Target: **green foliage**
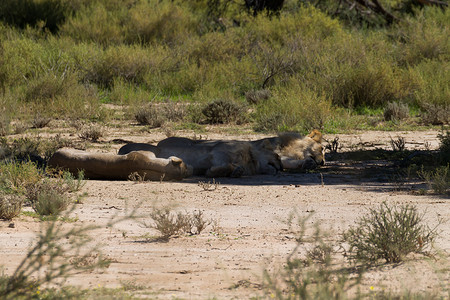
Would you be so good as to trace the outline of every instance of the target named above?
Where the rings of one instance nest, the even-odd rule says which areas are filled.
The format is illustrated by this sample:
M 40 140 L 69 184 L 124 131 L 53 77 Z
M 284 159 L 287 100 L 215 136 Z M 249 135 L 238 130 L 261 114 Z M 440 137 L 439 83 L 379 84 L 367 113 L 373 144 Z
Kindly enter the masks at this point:
M 255 17 L 249 15 L 243 5 L 236 2 L 217 0 L 176 1 L 62 0 L 40 0 L 7 1 L 1 4 L 0 31 L 0 104 L 3 108 L 0 123 L 0 135 L 11 131 L 7 125 L 10 118 L 39 114 L 51 118 L 76 118 L 106 121 L 110 116 L 101 104 L 107 101 L 122 104 L 140 103 L 154 99 L 178 98 L 207 104 L 214 99 L 232 99 L 238 102 L 246 95 L 252 106 L 276 106 L 282 92 L 291 95 L 306 90 L 306 98 L 319 98 L 319 118 L 302 125 L 285 119 L 280 112 L 267 111 L 268 115 L 260 115 L 265 110 L 258 108 L 257 118 L 259 123 L 274 123 L 271 125 L 258 124 L 258 127 L 274 130 L 293 127 L 328 126 L 335 130 L 347 121 L 346 117 L 359 107 L 382 108 L 392 101 L 419 108 L 425 124 L 447 124 L 449 120 L 448 60 L 450 51 L 448 40 L 449 10 L 431 8 L 417 9 L 402 21 L 388 28 L 380 29 L 349 25 L 361 22 L 352 16 L 342 16 L 349 7 L 336 7 L 337 3 L 325 1 L 306 6 L 294 1 L 285 1 L 283 9 L 276 15 L 259 14 Z M 258 103 L 257 90 L 266 90 L 277 98 L 270 104 Z M 333 119 L 324 122 L 323 117 L 329 109 L 329 101 L 333 104 L 332 111 L 346 108 L 347 114 L 334 114 Z M 25 18 L 14 18 L 14 23 L 5 19 L 20 15 Z M 372 126 L 366 118 L 361 127 Z M 36 7 L 49 7 L 53 9 L 37 11 Z M 329 16 L 336 12 L 340 19 Z M 201 114 L 190 119 L 200 119 Z M 396 7 L 392 2 L 387 7 Z M 32 14 L 34 19 L 27 20 Z
M 393 37 L 398 39 L 399 45 L 397 52 L 399 62 L 403 64 L 412 65 L 418 64 L 425 60 L 448 61 L 450 52 L 449 35 L 450 37 L 449 27 L 450 13 L 448 9 L 443 10 L 437 7 L 428 7 L 421 10 L 416 9 L 414 16 L 409 16 L 393 29 Z
M 205 117 L 205 122 L 209 124 L 225 124 L 235 122 L 236 124 L 240 124 L 246 121 L 246 114 L 245 107 L 237 103 L 230 100 L 224 99 L 217 99 L 203 106 L 202 112 Z
M 332 114 L 333 110 L 331 105 L 331 101 L 324 96 L 317 93 L 299 84 L 294 88 L 289 89 L 282 91 L 274 92 L 272 97 L 257 107 L 256 117 L 258 130 L 269 131 L 282 131 L 297 130 L 301 132 L 306 132 L 314 128 L 321 129 L 325 127 L 332 119 Z
M 153 105 L 147 105 L 147 106 L 139 108 L 137 110 L 134 115 L 137 122 L 141 125 L 148 125 L 152 128 L 161 127 L 164 123 L 166 121 L 166 117 L 164 115 L 161 110 L 159 110 Z
M 432 190 L 437 194 L 444 195 L 450 193 L 450 166 L 449 165 L 443 166 L 438 167 L 434 170 L 427 171 L 423 169 L 418 173 L 420 177 L 424 179 Z
M 389 205 L 385 202 L 377 208 L 370 208 L 368 215 L 361 218 L 357 221 L 357 226 L 350 229 L 344 234 L 345 241 L 349 243 L 349 258 L 369 263 L 376 263 L 379 259 L 383 259 L 389 263 L 397 263 L 403 261 L 408 254 L 424 252 L 430 247 L 437 234 L 436 228 L 431 229 L 424 224 L 424 216 L 418 212 L 416 207 L 411 205 Z
M 40 181 L 43 177 L 42 171 L 37 168 L 36 164 L 30 162 L 0 161 L 0 188 L 14 192 L 19 194 L 24 193 L 26 186 L 35 184 Z
M 39 215 L 44 216 L 53 215 L 51 216 L 56 216 L 62 213 L 66 209 L 67 209 L 71 201 L 65 194 L 61 194 L 59 190 L 50 189 L 48 190 L 41 190 L 37 195 L 37 199 L 31 202 L 32 207 Z

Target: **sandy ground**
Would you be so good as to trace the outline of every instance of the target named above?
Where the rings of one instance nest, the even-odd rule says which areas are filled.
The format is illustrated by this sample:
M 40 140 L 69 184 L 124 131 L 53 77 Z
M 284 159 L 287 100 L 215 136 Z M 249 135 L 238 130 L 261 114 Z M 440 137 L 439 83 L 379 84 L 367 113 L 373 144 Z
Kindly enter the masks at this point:
M 311 215 L 307 222 L 309 229 L 306 235 L 311 235 L 315 224 L 331 234 L 326 240 L 338 244 L 343 231 L 354 225 L 356 220 L 383 202 L 416 205 L 430 226 L 437 225 L 438 217 L 448 222 L 439 226 L 441 233 L 434 246 L 442 253 L 431 258 L 412 256 L 404 263 L 397 265 L 390 264 L 368 270 L 363 277 L 362 291 L 368 291 L 372 285 L 375 292 L 386 290 L 392 291 L 435 292 L 448 298 L 450 277 L 450 199 L 433 195 L 419 195 L 410 191 L 423 187 L 422 183 L 406 183 L 392 181 L 393 167 L 392 162 L 344 162 L 332 159 L 317 173 L 282 173 L 275 176 L 256 176 L 237 179 L 217 178 L 218 186 L 207 191 L 200 182 L 212 181 L 205 178 L 192 178 L 179 182 L 88 181 L 81 191 L 87 194 L 72 214 L 80 220 L 74 224 L 95 224 L 101 227 L 92 234 L 101 246 L 103 252 L 112 263 L 107 269 L 74 276 L 67 283 L 85 288 L 131 286 L 141 286 L 135 294 L 158 299 L 182 298 L 187 299 L 246 299 L 264 294 L 261 288 L 263 270 L 277 271 L 296 245 L 297 230 L 286 222 L 294 212 L 303 217 Z M 144 227 L 143 222 L 151 224 L 150 213 L 155 206 L 171 206 L 176 211 L 185 212 L 202 211 L 204 218 L 213 221 L 200 235 L 181 236 L 165 241 L 150 238 L 160 234 L 155 229 Z M 0 221 L 0 262 L 6 274 L 11 274 L 29 248 L 40 227 L 39 221 L 23 216 L 13 221 L 14 227 L 9 227 L 11 222 Z M 365 132 L 338 136 L 343 152 L 357 149 L 390 148 L 390 138 L 404 137 L 408 149 L 438 148 L 437 130 L 420 132 Z M 138 142 L 152 142 L 166 137 L 161 132 L 141 134 L 110 133 L 105 140 L 120 138 Z M 113 215 L 125 215 L 135 205 L 140 205 L 141 218 L 120 223 L 113 228 L 104 227 Z M 209 133 L 207 138 L 250 139 L 261 137 L 249 133 L 231 134 Z M 116 151 L 122 144 L 114 144 L 109 147 L 97 147 L 103 151 Z M 300 257 L 310 245 L 306 243 L 298 249 Z M 332 140 L 336 135 L 329 135 L 327 139 Z M 342 260 L 338 252 L 337 259 Z

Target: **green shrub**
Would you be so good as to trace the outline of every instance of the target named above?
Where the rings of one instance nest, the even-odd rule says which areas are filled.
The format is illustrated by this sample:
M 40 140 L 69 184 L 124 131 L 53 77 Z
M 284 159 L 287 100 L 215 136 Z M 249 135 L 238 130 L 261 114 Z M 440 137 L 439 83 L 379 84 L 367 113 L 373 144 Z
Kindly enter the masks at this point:
M 25 195 L 27 201 L 33 205 L 38 202 L 40 195 L 46 193 L 50 191 L 54 192 L 55 194 L 64 195 L 69 191 L 69 188 L 61 178 L 54 179 L 45 178 L 37 182 L 29 183 L 24 186 L 26 190 Z
M 79 134 L 80 139 L 88 140 L 92 142 L 96 142 L 102 137 L 105 135 L 105 131 L 103 127 L 99 125 L 95 124 L 91 124 L 84 127 Z
M 55 190 L 44 190 L 39 193 L 35 202 L 31 202 L 32 207 L 35 211 L 37 213 L 42 216 L 46 216 L 53 215 L 51 216 L 59 215 L 63 211 L 68 208 L 71 201 L 65 194 L 62 194 Z
M 124 34 L 120 24 L 123 22 L 126 17 L 126 5 L 121 9 L 115 10 L 111 10 L 106 7 L 106 3 L 104 4 L 100 1 L 92 1 L 91 5 L 83 6 L 61 26 L 59 34 L 69 36 L 78 41 L 89 42 L 94 42 L 101 45 L 110 45 L 122 43 L 124 39 Z
M 283 266 L 278 270 L 271 272 L 265 269 L 262 285 L 266 299 L 353 299 L 350 295 L 352 293 L 351 289 L 359 284 L 362 278 L 363 268 L 350 268 L 346 266 L 339 266 L 334 258 L 335 250 L 335 246 L 328 241 L 329 237 L 316 225 L 314 235 L 307 237 L 305 233 L 307 229 L 306 222 L 310 216 L 304 217 L 297 216 L 288 222 L 297 221 L 299 226 L 296 236 L 296 244 L 293 250 L 289 253 Z M 299 254 L 304 249 L 306 249 L 306 258 L 302 258 Z M 359 289 L 354 297 L 356 299 L 360 299 L 361 295 Z
M 449 26 L 450 12 L 446 9 L 443 10 L 438 7 L 429 7 L 422 9 L 415 9 L 415 16 L 409 16 L 393 28 L 393 37 L 397 38 L 399 46 L 397 49 L 399 63 L 407 65 L 415 65 L 420 63 L 425 60 L 434 60 L 443 61 L 448 60 L 450 53 L 449 35 L 450 37 Z
M 422 119 L 427 124 L 432 124 L 436 125 L 441 124 L 446 124 L 450 122 L 450 103 L 448 99 L 450 99 L 450 88 L 448 84 L 448 67 L 444 64 L 438 61 L 432 61 L 426 60 L 409 70 L 417 81 L 417 86 L 413 93 L 413 100 L 423 111 Z
M 135 118 L 139 125 L 147 125 L 153 128 L 161 127 L 165 122 L 167 120 L 166 116 L 162 113 L 161 109 L 159 109 L 154 105 L 149 105 L 145 106 L 137 109 L 137 110 L 134 115 Z
M 392 66 L 385 62 L 381 61 L 375 62 L 375 60 L 358 66 L 346 66 L 346 69 L 340 70 L 340 74 L 332 85 L 334 90 L 330 93 L 333 95 L 333 103 L 341 106 L 353 108 L 353 107 L 368 106 L 376 107 L 397 99 L 397 92 L 399 88 L 399 81 Z
M 106 50 L 99 53 L 94 53 L 95 56 L 90 58 L 89 63 L 81 62 L 85 67 L 83 81 L 96 83 L 102 87 L 111 88 L 116 78 L 120 78 L 125 81 L 137 84 L 143 83 L 145 74 L 150 71 L 150 67 L 152 63 L 150 52 L 143 48 L 138 46 L 131 46 L 121 45 L 107 48 Z
M 379 259 L 383 259 L 389 263 L 397 263 L 404 260 L 408 254 L 422 252 L 428 249 L 437 235 L 436 228 L 431 229 L 424 224 L 424 215 L 419 213 L 416 207 L 411 205 L 389 205 L 385 202 L 377 208 L 370 208 L 368 215 L 359 219 L 356 226 L 348 230 L 344 235 L 345 241 L 349 243 L 349 258 L 371 263 L 376 263 Z
M 302 132 L 306 132 L 314 128 L 320 129 L 324 128 L 329 121 L 331 121 L 332 111 L 331 101 L 324 96 L 316 93 L 300 84 L 285 90 L 274 92 L 272 98 L 258 106 L 256 112 L 257 130 L 270 131 L 278 131 L 297 130 Z
M 233 122 L 240 124 L 246 121 L 246 114 L 245 107 L 237 103 L 230 100 L 222 99 L 217 99 L 207 104 L 203 107 L 202 112 L 206 119 L 205 118 L 206 123 L 211 124 L 227 124 Z
M 138 1 L 128 12 L 129 18 L 126 27 L 126 40 L 130 43 L 148 43 L 157 42 L 172 45 L 177 44 L 186 39 L 195 32 L 198 27 L 197 19 L 182 2 L 175 3 L 167 1 L 158 2 L 152 1 Z
M 251 104 L 258 104 L 264 101 L 265 101 L 271 97 L 271 92 L 268 90 L 264 90 L 252 90 L 245 93 L 245 97 L 248 103 L 249 102 Z
M 43 175 L 42 171 L 38 169 L 35 163 L 30 162 L 0 161 L 0 185 L 16 193 L 25 193 L 25 187 L 36 183 L 42 179 Z
M 405 119 L 409 117 L 409 108 L 406 104 L 397 102 L 388 102 L 385 108 L 384 109 L 384 119 L 388 121 L 399 121 L 403 119 Z
M 431 171 L 427 171 L 422 168 L 422 170 L 418 172 L 419 176 L 424 179 L 427 183 L 430 189 L 431 189 L 437 194 L 444 195 L 450 192 L 450 166 L 448 165 L 446 166 L 442 166 L 438 167 Z

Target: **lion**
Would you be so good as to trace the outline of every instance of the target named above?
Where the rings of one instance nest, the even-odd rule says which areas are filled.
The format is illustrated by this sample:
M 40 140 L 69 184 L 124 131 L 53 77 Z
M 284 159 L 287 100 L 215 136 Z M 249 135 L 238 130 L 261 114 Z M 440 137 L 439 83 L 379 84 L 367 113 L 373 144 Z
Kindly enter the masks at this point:
M 322 144 L 322 135 L 318 130 L 314 130 L 307 136 L 303 137 L 296 133 L 284 133 L 274 137 L 249 142 L 245 141 L 197 140 L 181 137 L 170 137 L 159 142 L 156 146 L 144 143 L 134 143 L 128 144 L 119 149 L 119 154 L 126 154 L 132 151 L 150 151 L 157 157 L 166 158 L 170 156 L 180 157 L 188 165 L 192 166 L 194 175 L 204 175 L 208 177 L 239 177 L 244 175 L 267 174 L 274 174 L 285 169 L 298 170 L 314 169 L 324 164 L 324 148 Z
M 71 173 L 76 174 L 82 169 L 86 178 L 95 179 L 128 180 L 130 175 L 135 174 L 139 175 L 143 180 L 180 180 L 192 175 L 192 168 L 184 163 L 181 159 L 173 156 L 165 158 L 157 158 L 154 153 L 147 151 L 136 151 L 123 155 L 118 155 L 111 153 L 91 153 L 74 149 L 63 148 L 58 150 L 53 154 L 48 163 L 48 167 L 68 169 Z
M 274 174 L 282 169 L 281 162 L 278 156 L 273 150 L 269 142 L 263 142 L 259 147 L 255 147 L 249 142 L 244 141 L 198 140 L 193 140 L 181 137 L 171 137 L 161 141 L 155 146 L 143 143 L 134 143 L 123 146 L 118 153 L 119 155 L 130 153 L 133 151 L 150 151 L 160 158 L 166 158 L 170 156 L 175 156 L 180 158 L 188 165 L 192 166 L 194 175 L 203 175 L 207 177 L 240 177 L 245 175 L 266 174 Z
M 315 128 L 310 134 L 304 137 L 297 133 L 281 133 L 276 137 L 266 138 L 252 142 L 255 147 L 262 147 L 259 145 L 269 142 L 279 156 L 283 165 L 283 169 L 298 170 L 314 169 L 325 164 L 325 158 L 324 151 L 325 149 L 322 144 L 323 138 L 322 133 Z

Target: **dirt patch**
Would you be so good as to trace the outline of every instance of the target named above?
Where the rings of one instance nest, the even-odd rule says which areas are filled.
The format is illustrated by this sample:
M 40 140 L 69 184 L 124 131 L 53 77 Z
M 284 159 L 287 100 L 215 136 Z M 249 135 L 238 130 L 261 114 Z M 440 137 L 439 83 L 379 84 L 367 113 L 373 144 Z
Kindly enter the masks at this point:
M 148 236 L 157 236 L 158 232 L 135 221 L 122 222 L 114 228 L 103 228 L 95 232 L 95 239 L 102 244 L 103 253 L 113 262 L 107 269 L 69 278 L 68 284 L 89 288 L 96 287 L 117 287 L 129 283 L 144 287 L 135 293 L 163 299 L 176 297 L 190 299 L 241 299 L 261 295 L 262 270 L 266 268 L 272 270 L 280 267 L 295 245 L 296 232 L 286 224 L 288 217 L 295 209 L 302 216 L 312 215 L 308 222 L 311 227 L 315 224 L 332 233 L 330 239 L 337 242 L 344 231 L 371 208 L 384 202 L 416 205 L 421 212 L 425 212 L 429 226 L 437 224 L 437 216 L 445 220 L 450 220 L 450 199 L 432 195 L 416 195 L 411 192 L 424 186 L 422 182 L 400 183 L 393 180 L 396 170 L 394 162 L 381 160 L 361 162 L 344 160 L 330 160 L 320 171 L 309 173 L 283 173 L 273 176 L 256 176 L 237 179 L 217 178 L 217 187 L 207 191 L 199 182 L 212 179 L 192 178 L 179 182 L 88 181 L 82 190 L 88 195 L 72 214 L 80 220 L 76 223 L 104 225 L 114 214 L 125 215 L 128 208 L 141 204 L 142 221 L 149 223 L 153 206 L 171 205 L 177 211 L 203 211 L 204 217 L 215 221 L 199 235 L 175 237 L 167 241 L 153 240 Z M 434 246 L 442 251 L 443 257 L 411 259 L 399 265 L 388 265 L 370 270 L 364 275 L 362 289 L 388 290 L 397 291 L 434 291 L 448 296 L 450 239 L 450 226 L 448 222 L 441 225 L 441 234 Z M 25 254 L 39 229 L 38 222 L 30 218 L 23 217 L 14 220 L 14 228 L 10 227 L 10 222 L 0 222 L 0 257 L 6 274 L 11 274 Z M 420 132 L 367 132 L 349 135 L 338 135 L 343 151 L 381 148 L 390 150 L 390 139 L 399 136 L 405 137 L 407 149 L 437 148 L 438 142 L 436 131 Z M 164 138 L 161 134 L 133 134 L 127 133 L 109 135 L 109 139 L 120 138 L 137 142 L 157 140 Z M 238 136 L 210 133 L 207 138 L 225 138 L 254 139 L 263 135 L 242 134 Z M 114 151 L 122 145 L 113 143 L 110 148 L 101 151 Z M 332 140 L 334 135 L 325 137 Z

